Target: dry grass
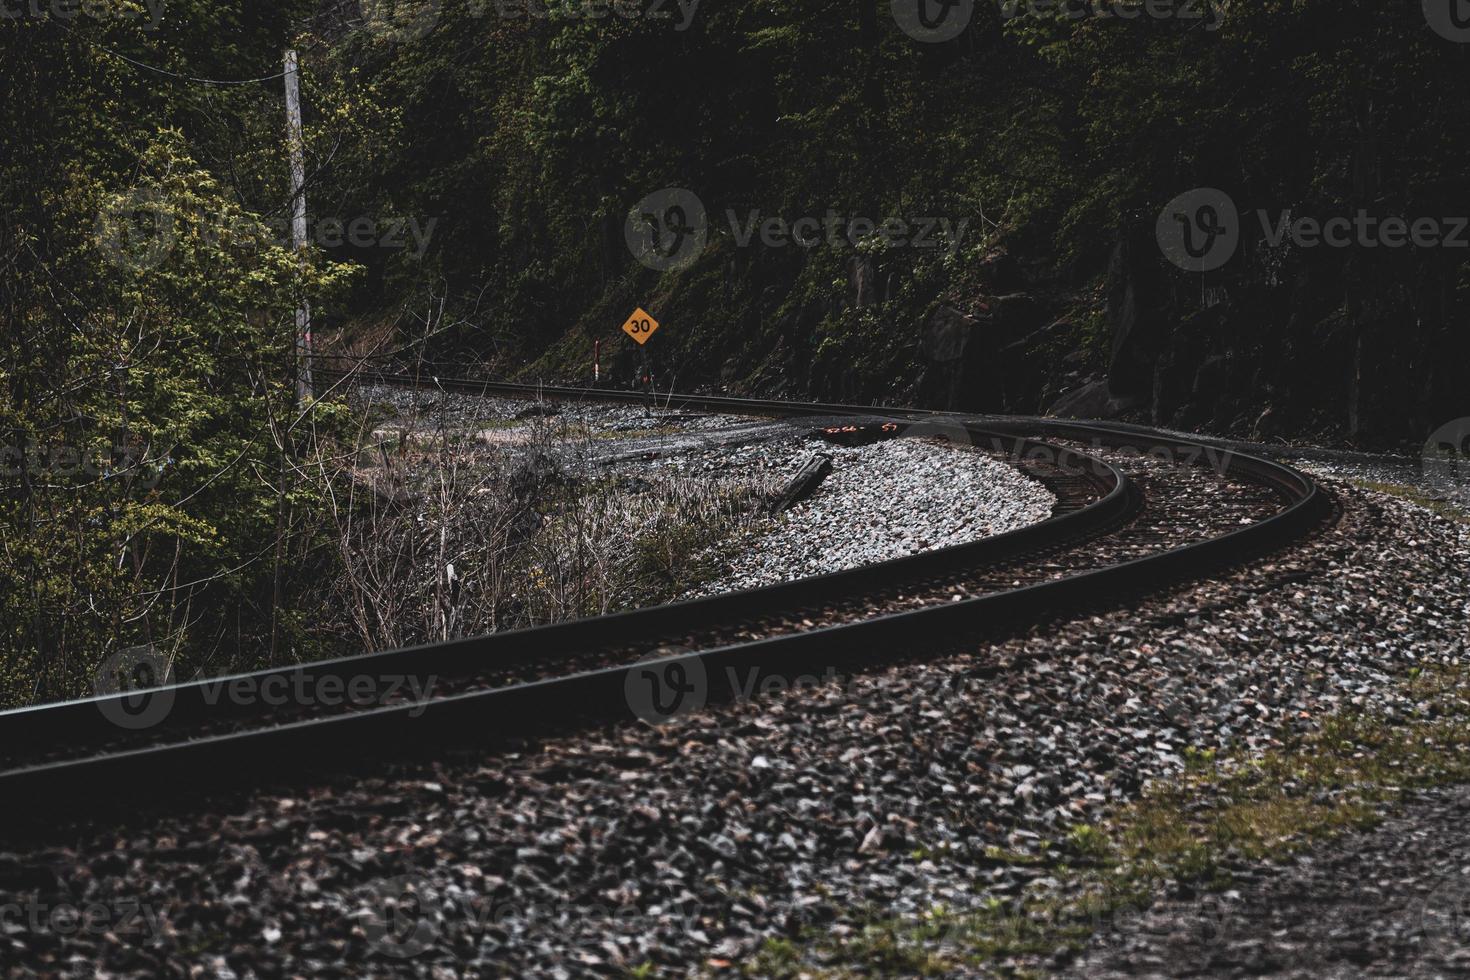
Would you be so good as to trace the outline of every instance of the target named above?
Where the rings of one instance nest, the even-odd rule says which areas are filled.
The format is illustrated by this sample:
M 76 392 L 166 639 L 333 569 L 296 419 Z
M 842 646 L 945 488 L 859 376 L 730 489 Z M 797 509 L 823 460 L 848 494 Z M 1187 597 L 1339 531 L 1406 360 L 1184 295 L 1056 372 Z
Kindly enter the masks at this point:
M 1174 884 L 1209 890 L 1228 886 L 1235 863 L 1277 860 L 1346 831 L 1374 825 L 1385 805 L 1397 802 L 1408 789 L 1470 781 L 1470 669 L 1456 667 L 1416 673 L 1406 683 L 1419 709 L 1409 718 L 1357 714 L 1332 718 L 1319 730 L 1257 760 L 1243 755 L 1219 760 L 1210 752 L 1191 753 L 1185 774 L 1154 786 L 1138 802 L 1117 811 L 1102 824 L 1076 826 L 1063 846 L 1049 850 L 1048 874 L 1068 884 L 1067 899 L 1044 898 L 1012 904 L 994 903 L 976 912 L 957 915 L 939 908 L 916 920 L 892 920 L 875 913 L 859 934 L 839 942 L 818 933 L 769 943 L 748 971 L 751 975 L 782 977 L 930 976 L 1029 954 L 1049 954 L 1061 946 L 1079 950 L 1090 935 L 1145 910 Z
M 347 493 L 334 507 L 343 573 L 327 606 L 344 610 L 341 619 L 324 627 L 372 650 L 556 622 L 664 602 L 713 574 L 718 545 L 764 519 L 762 506 L 773 487 L 755 478 L 690 479 L 652 467 L 637 471 L 596 466 L 594 448 L 609 437 L 578 422 L 536 416 L 513 423 L 480 420 L 470 430 L 459 429 L 430 409 L 373 429 L 365 418 Z

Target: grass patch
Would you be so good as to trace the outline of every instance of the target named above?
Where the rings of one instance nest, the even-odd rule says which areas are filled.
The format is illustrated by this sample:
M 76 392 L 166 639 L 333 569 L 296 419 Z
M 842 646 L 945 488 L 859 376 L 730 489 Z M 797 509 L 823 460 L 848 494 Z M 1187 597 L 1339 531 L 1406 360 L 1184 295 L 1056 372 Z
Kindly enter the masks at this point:
M 1045 859 L 1050 876 L 1066 884 L 1065 898 L 1029 898 L 956 915 L 939 910 L 915 920 L 873 919 L 858 932 L 840 939 L 821 933 L 768 943 L 747 969 L 749 975 L 785 977 L 928 976 L 1018 956 L 1080 950 L 1090 936 L 1144 910 L 1171 889 L 1214 891 L 1229 886 L 1235 866 L 1285 857 L 1343 832 L 1374 825 L 1385 804 L 1397 803 L 1408 789 L 1470 781 L 1470 670 L 1456 666 L 1414 672 L 1405 683 L 1416 707 L 1408 718 L 1360 714 L 1331 717 L 1318 730 L 1260 758 L 1194 753 L 1179 777 L 1153 785 L 1139 801 L 1118 810 L 1102 823 L 1077 826 Z
M 521 428 L 529 426 L 527 420 L 514 418 L 492 418 L 479 421 L 476 426 L 477 431 L 496 430 L 504 430 Z
M 1402 484 L 1357 479 L 1351 482 L 1364 489 L 1396 497 L 1432 512 L 1441 517 L 1458 523 L 1470 525 L 1470 517 L 1463 509 L 1444 499 L 1433 497 L 1414 487 Z
M 632 429 L 628 430 L 603 430 L 592 433 L 589 438 L 601 440 L 626 440 L 675 435 L 685 430 L 676 426 L 663 426 L 661 427 Z

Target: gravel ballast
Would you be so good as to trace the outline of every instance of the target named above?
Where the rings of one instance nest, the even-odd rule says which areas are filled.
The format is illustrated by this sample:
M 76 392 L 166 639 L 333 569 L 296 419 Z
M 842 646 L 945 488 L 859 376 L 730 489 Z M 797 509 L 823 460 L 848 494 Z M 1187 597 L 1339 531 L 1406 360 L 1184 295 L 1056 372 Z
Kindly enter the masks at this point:
M 779 690 L 655 727 L 635 725 L 537 744 L 497 757 L 461 755 L 389 775 L 322 786 L 306 794 L 264 793 L 242 812 L 165 819 L 160 825 L 0 859 L 0 898 L 31 905 L 122 895 L 145 899 L 160 931 L 146 936 L 9 929 L 6 959 L 90 976 L 94 968 L 248 973 L 364 971 L 436 976 L 464 970 L 527 976 L 604 975 L 648 963 L 674 974 L 733 969 L 770 937 L 795 934 L 806 924 L 840 937 L 874 916 L 919 916 L 937 907 L 960 911 L 1047 887 L 1046 871 L 994 856 L 996 847 L 1025 856 L 1180 768 L 1185 747 L 1262 749 L 1342 708 L 1405 709 L 1392 681 L 1417 665 L 1463 656 L 1467 617 L 1467 530 L 1387 498 L 1342 488 L 1342 521 L 1303 548 L 1216 581 L 998 644 L 954 650 L 928 661 Z
M 1016 529 L 1049 518 L 1056 499 L 1043 485 L 970 447 L 953 445 L 941 439 L 900 439 L 859 447 L 844 447 L 806 440 L 786 439 L 671 460 L 664 464 L 692 474 L 711 469 L 753 469 L 792 477 L 817 452 L 832 457 L 833 471 L 813 495 L 732 548 L 721 575 L 686 594 L 687 598 L 761 586 L 899 558 L 923 551 L 953 546 Z
M 1348 980 L 1359 977 L 1429 978 L 1470 976 L 1470 787 L 1458 786 L 1421 791 L 1377 828 L 1346 834 L 1329 845 L 1284 861 L 1234 871 L 1230 889 L 1184 901 L 1162 901 L 1129 922 L 1129 928 L 1102 934 L 1068 972 L 1079 979 L 1267 976 L 1291 980 Z

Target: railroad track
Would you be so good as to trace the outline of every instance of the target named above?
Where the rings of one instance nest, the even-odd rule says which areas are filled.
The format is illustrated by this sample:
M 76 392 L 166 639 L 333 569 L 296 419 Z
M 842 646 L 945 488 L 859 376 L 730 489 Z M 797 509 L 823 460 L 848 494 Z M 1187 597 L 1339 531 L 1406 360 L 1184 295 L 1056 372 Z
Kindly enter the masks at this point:
M 1305 476 L 1281 464 L 1132 428 L 1038 420 L 987 419 L 973 426 L 935 412 L 675 394 L 667 404 L 688 409 L 887 424 L 894 437 L 940 436 L 1010 460 L 1052 489 L 1059 503 L 1051 520 L 970 544 L 770 587 L 556 625 L 0 713 L 0 792 L 30 805 L 5 813 L 10 829 L 45 828 L 57 819 L 86 820 L 312 773 L 380 764 L 379 760 L 634 719 L 656 722 L 692 706 L 735 698 L 764 675 L 792 676 L 837 667 L 847 674 L 873 662 L 930 652 L 956 635 L 1014 630 L 1063 613 L 1136 595 L 1280 548 L 1308 532 L 1328 511 L 1323 493 Z M 505 397 L 640 402 L 641 393 L 359 373 L 351 381 Z M 356 701 L 347 694 L 364 677 L 374 693 Z

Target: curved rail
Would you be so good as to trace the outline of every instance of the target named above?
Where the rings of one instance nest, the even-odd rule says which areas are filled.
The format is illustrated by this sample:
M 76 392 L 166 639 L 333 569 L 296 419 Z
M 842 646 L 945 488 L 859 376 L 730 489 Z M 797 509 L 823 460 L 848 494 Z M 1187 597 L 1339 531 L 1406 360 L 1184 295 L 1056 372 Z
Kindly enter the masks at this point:
M 170 698 L 170 709 L 163 723 L 176 727 L 233 706 L 210 693 L 237 683 L 257 690 L 332 677 L 345 680 L 365 672 L 455 676 L 493 659 L 500 663 L 555 657 L 558 651 L 585 646 L 635 642 L 711 622 L 735 620 L 775 609 L 804 606 L 836 596 L 865 591 L 893 580 L 938 575 L 959 569 L 981 567 L 1094 535 L 1126 517 L 1135 503 L 1127 479 L 1117 468 L 1077 452 L 1015 435 L 956 425 L 945 429 L 919 424 L 900 432 L 901 437 L 962 433 L 973 445 L 1019 460 L 1048 463 L 1061 471 L 1090 478 L 1097 490 L 1097 499 L 1076 510 L 1006 533 L 955 546 L 788 582 L 611 614 L 442 642 L 173 684 L 141 691 L 0 711 L 0 746 L 28 739 L 64 738 L 73 741 L 100 734 L 122 734 L 109 718 L 119 715 L 127 701 L 159 695 Z
M 852 668 L 980 626 L 1005 626 L 1196 576 L 1220 565 L 1270 551 L 1308 532 L 1325 511 L 1325 497 L 1309 478 L 1280 463 L 1231 451 L 1211 458 L 1203 445 L 1145 430 L 1088 423 L 993 420 L 980 427 L 941 422 L 981 446 L 1022 458 L 1045 459 L 1063 471 L 1090 475 L 1100 495 L 1091 505 L 1026 528 L 965 545 L 795 582 L 597 618 L 157 689 L 144 695 L 172 698 L 168 724 L 187 735 L 188 725 L 240 707 L 213 703 L 205 693 L 238 679 L 346 677 L 364 671 L 464 672 L 493 658 L 535 658 L 577 645 L 633 642 L 717 617 L 727 619 L 862 590 L 898 576 L 930 575 L 1010 559 L 1070 541 L 1082 541 L 1125 519 L 1140 501 L 1121 470 L 1092 456 L 1031 439 L 1026 433 L 1093 443 L 1100 447 L 1195 454 L 1217 466 L 1223 476 L 1269 486 L 1288 503 L 1279 513 L 1226 534 L 1103 568 L 940 605 L 616 666 L 416 702 L 375 706 L 266 727 L 12 768 L 0 775 L 10 799 L 45 800 L 47 810 L 70 810 L 100 797 L 116 804 L 169 792 L 181 772 L 192 784 L 237 781 L 247 773 L 279 778 L 294 770 L 344 766 L 402 752 L 531 735 L 635 716 L 627 691 L 633 669 L 680 684 L 698 675 L 702 702 L 740 698 L 764 678 L 833 666 Z M 96 698 L 0 713 L 0 731 L 8 742 L 115 733 L 102 709 L 110 699 Z M 883 414 L 909 421 L 911 431 L 933 431 L 937 413 L 815 403 L 796 404 L 715 396 L 673 395 L 668 404 L 749 414 L 860 416 Z M 480 394 L 628 402 L 644 400 L 640 393 L 434 378 L 433 387 Z M 375 374 L 357 379 L 383 384 L 422 385 L 420 379 Z

